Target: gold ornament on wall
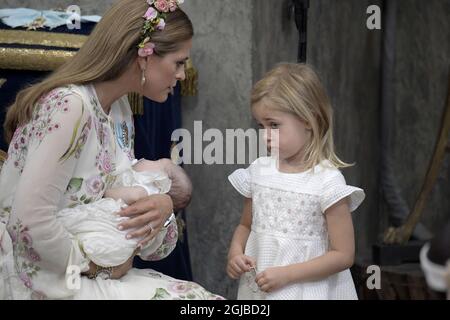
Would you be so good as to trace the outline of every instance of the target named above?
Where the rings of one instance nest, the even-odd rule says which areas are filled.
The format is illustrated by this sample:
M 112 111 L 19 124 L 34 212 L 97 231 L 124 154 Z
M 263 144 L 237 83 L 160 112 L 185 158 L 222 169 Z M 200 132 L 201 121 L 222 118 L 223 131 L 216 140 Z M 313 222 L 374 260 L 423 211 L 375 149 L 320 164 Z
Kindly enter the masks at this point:
M 198 92 L 198 72 L 195 68 L 191 59 L 188 59 L 186 63 L 185 70 L 186 79 L 185 80 L 181 82 L 181 92 L 182 96 L 196 96 Z
M 0 30 L 0 43 L 11 45 L 31 45 L 40 46 L 41 48 L 0 47 L 0 69 L 40 71 L 53 71 L 71 59 L 76 53 L 76 51 L 70 50 L 65 50 L 62 48 L 80 49 L 89 36 L 63 33 L 57 33 L 42 31 L 39 32 L 33 31 L 41 25 L 44 21 L 38 18 L 33 23 L 30 31 L 16 30 Z M 192 61 L 188 58 L 185 68 L 186 79 L 181 82 L 181 96 L 194 96 L 197 94 L 198 72 L 194 67 Z M 140 115 L 144 115 L 144 101 L 143 96 L 133 93 L 128 95 L 131 108 L 134 114 Z M 4 81 L 0 81 L 0 87 L 6 82 L 6 78 Z M 52 47 L 50 50 L 45 47 Z M 62 49 L 52 49 L 56 47 Z
M 27 30 L 33 30 L 42 29 L 46 26 L 44 26 L 46 20 L 43 16 L 36 18 L 35 20 L 25 27 L 27 27 Z
M 128 98 L 132 112 L 136 115 L 143 115 L 144 113 L 144 101 L 143 96 L 136 93 L 130 93 L 129 95 L 128 93 Z

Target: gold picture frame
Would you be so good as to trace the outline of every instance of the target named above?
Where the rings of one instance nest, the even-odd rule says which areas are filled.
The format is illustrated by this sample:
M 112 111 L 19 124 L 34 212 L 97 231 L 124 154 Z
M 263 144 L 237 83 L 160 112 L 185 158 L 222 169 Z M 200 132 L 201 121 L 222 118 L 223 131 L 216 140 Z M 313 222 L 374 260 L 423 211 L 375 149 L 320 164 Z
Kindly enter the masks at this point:
M 87 39 L 88 35 L 81 35 L 29 30 L 30 31 L 18 30 L 0 30 L 0 44 L 47 47 L 55 48 L 67 48 L 72 50 L 38 48 L 22 48 L 0 47 L 0 69 L 42 71 L 53 71 L 65 63 L 75 55 L 78 49 L 80 49 Z M 198 72 L 194 67 L 191 59 L 186 62 L 186 79 L 181 82 L 181 92 L 183 96 L 193 96 L 197 95 L 197 88 Z M 143 114 L 143 103 L 139 103 L 143 98 L 135 95 L 130 95 L 130 103 L 133 102 L 132 108 L 135 113 Z

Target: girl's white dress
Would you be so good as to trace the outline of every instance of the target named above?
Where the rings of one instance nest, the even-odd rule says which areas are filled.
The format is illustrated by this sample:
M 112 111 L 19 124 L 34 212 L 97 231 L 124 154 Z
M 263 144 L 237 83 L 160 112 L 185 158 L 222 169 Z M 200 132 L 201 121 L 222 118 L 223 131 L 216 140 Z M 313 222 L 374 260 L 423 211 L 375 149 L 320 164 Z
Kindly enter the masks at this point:
M 110 115 L 104 112 L 92 85 L 80 86 L 70 85 L 52 91 L 39 99 L 30 121 L 16 130 L 8 151 L 8 157 L 0 174 L 0 299 L 215 299 L 222 299 L 195 283 L 178 280 L 149 269 L 143 270 L 131 269 L 125 276 L 118 280 L 89 279 L 78 274 L 88 271 L 90 262 L 77 235 L 69 232 L 57 217 L 57 213 L 62 210 L 94 203 L 102 199 L 106 189 L 112 187 L 126 160 L 133 161 L 134 130 L 131 110 L 126 96 L 112 104 Z M 170 254 L 177 242 L 177 225 L 173 220 L 170 225 L 158 234 L 152 244 L 155 249 L 150 255 L 140 257 L 147 260 L 161 260 Z
M 236 190 L 245 197 L 252 199 L 253 214 L 251 232 L 246 245 L 245 254 L 256 259 L 258 273 L 270 267 L 290 265 L 307 261 L 323 255 L 328 251 L 329 245 L 327 228 L 324 212 L 334 204 L 346 197 L 350 198 L 350 208 L 352 212 L 361 204 L 365 197 L 363 190 L 358 188 L 346 185 L 345 179 L 339 170 L 331 167 L 326 160 L 312 170 L 296 174 L 281 173 L 277 168 L 276 160 L 269 157 L 257 159 L 248 169 L 239 169 L 229 176 L 229 180 Z M 254 282 L 254 274 L 247 273 L 241 277 L 238 293 L 238 300 L 254 299 L 259 300 L 320 300 L 357 299 L 355 287 L 349 269 L 319 281 L 293 284 L 271 293 L 266 294 L 260 291 Z

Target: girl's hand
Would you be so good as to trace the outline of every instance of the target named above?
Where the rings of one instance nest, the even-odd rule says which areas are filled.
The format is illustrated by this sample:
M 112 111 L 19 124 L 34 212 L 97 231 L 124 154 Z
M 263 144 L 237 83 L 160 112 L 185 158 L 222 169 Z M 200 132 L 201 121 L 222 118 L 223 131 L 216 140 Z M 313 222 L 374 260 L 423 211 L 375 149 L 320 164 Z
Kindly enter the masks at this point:
M 138 238 L 143 238 L 137 246 L 143 247 L 158 234 L 162 227 L 173 211 L 173 204 L 170 196 L 163 194 L 155 194 L 140 200 L 119 212 L 119 215 L 123 217 L 130 217 L 130 219 L 119 224 L 118 228 L 121 230 L 135 229 L 134 231 L 127 234 L 127 239 Z
M 238 254 L 240 255 L 236 255 L 229 259 L 227 266 L 227 273 L 230 278 L 235 279 L 239 279 L 241 276 L 243 274 L 250 271 L 252 268 L 256 267 L 256 260 L 251 257 L 247 256 L 243 254 Z
M 262 272 L 257 275 L 255 280 L 259 287 L 261 291 L 268 293 L 279 289 L 289 284 L 288 274 L 289 274 L 285 267 L 272 267 L 274 268 L 269 268 Z

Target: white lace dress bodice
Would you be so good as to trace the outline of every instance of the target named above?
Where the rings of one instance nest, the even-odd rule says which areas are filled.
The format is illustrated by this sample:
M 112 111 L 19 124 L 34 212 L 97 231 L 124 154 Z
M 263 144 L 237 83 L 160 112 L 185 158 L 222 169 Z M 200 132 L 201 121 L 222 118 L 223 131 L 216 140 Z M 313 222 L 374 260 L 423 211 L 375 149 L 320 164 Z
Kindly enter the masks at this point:
M 349 197 L 350 201 L 350 208 L 352 212 L 361 204 L 365 196 L 363 190 L 346 184 L 345 179 L 339 170 L 333 168 L 325 162 L 306 172 L 295 174 L 282 173 L 277 169 L 275 160 L 271 158 L 260 158 L 247 169 L 239 169 L 229 176 L 229 180 L 236 190 L 245 197 L 252 199 L 252 223 L 251 232 L 246 245 L 245 254 L 256 259 L 258 273 L 270 267 L 290 265 L 307 261 L 323 255 L 327 252 L 329 245 L 325 211 L 340 200 Z M 349 269 L 319 281 L 306 283 L 293 284 L 267 295 L 256 289 L 249 274 L 242 277 L 239 286 L 238 299 L 272 299 L 293 300 L 326 299 L 357 299 L 356 292 Z

